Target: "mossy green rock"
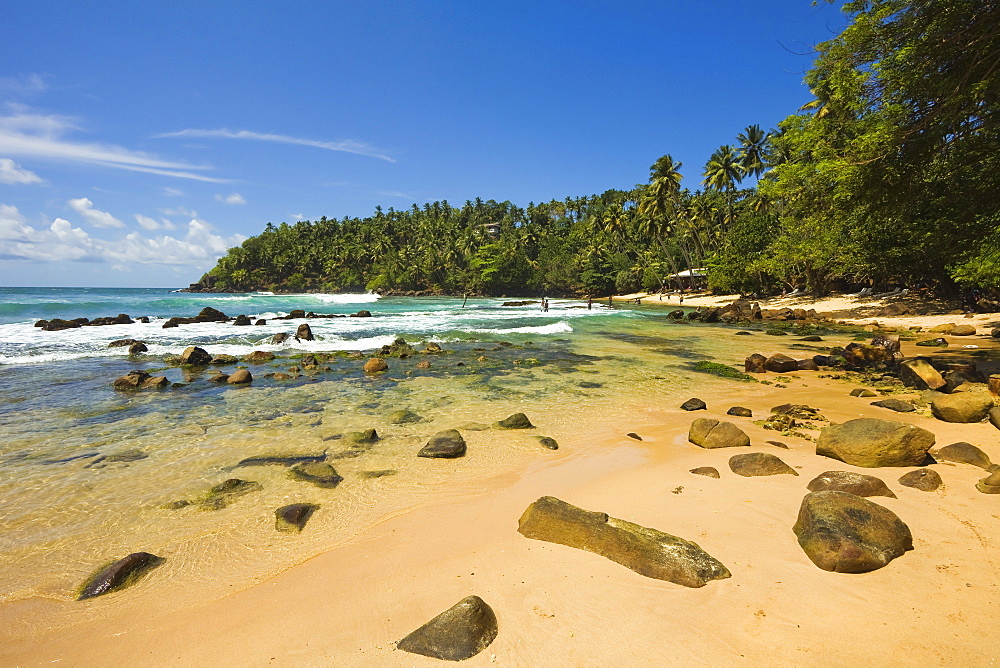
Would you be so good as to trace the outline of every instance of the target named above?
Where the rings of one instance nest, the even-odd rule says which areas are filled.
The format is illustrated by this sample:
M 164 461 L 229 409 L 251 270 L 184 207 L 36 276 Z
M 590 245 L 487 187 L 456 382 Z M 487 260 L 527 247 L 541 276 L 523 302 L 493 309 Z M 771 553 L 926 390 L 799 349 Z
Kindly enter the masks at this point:
M 867 467 L 898 466 L 921 466 L 927 458 L 928 451 L 934 444 L 935 438 L 933 433 L 916 426 L 893 421 L 869 418 L 860 418 L 840 424 L 826 426 L 820 433 L 816 446 L 816 454 L 833 458 L 854 466 Z
M 344 479 L 337 472 L 332 465 L 324 462 L 318 462 L 316 463 L 309 463 L 299 464 L 289 469 L 288 476 L 292 479 L 311 483 L 319 487 L 326 488 L 334 488 Z
M 83 600 L 121 590 L 135 583 L 151 570 L 163 563 L 165 559 L 146 552 L 137 552 L 115 561 L 103 567 L 91 576 L 81 589 L 77 600 Z
M 516 413 L 496 423 L 496 426 L 505 429 L 527 429 L 534 428 L 534 426 L 524 413 Z
M 422 419 L 421 416 L 407 409 L 392 411 L 387 417 L 388 422 L 392 424 L 406 424 L 418 422 Z
M 445 660 L 460 661 L 473 657 L 491 644 L 498 634 L 498 623 L 494 611 L 479 596 L 468 596 L 411 633 L 397 643 L 398 649 L 408 652 Z
M 798 475 L 798 473 L 777 456 L 767 453 L 756 452 L 736 455 L 732 456 L 729 461 L 729 466 L 733 473 L 745 477 L 767 476 L 785 474 Z
M 596 553 L 647 577 L 668 581 L 688 587 L 701 587 L 713 580 L 732 577 L 727 568 L 693 542 L 656 530 L 611 517 L 604 513 L 588 511 L 546 495 L 532 503 L 519 519 L 518 531 L 526 537 L 560 544 Z
M 793 530 L 801 547 L 816 566 L 827 571 L 849 573 L 862 573 L 878 569 L 913 548 L 911 532 L 905 523 L 890 510 L 861 497 L 841 491 L 820 491 L 810 493 L 804 498 Z
M 233 478 L 225 481 L 211 488 L 206 496 L 196 503 L 199 507 L 205 510 L 218 510 L 226 507 L 242 496 L 262 489 L 261 483 Z
M 381 439 L 374 428 L 370 428 L 362 431 L 352 432 L 348 432 L 343 435 L 343 441 L 346 443 L 361 444 L 372 444 L 377 442 Z
M 730 422 L 723 422 L 710 418 L 700 418 L 693 421 L 689 430 L 689 442 L 704 448 L 740 447 L 750 445 L 750 439 L 740 428 Z

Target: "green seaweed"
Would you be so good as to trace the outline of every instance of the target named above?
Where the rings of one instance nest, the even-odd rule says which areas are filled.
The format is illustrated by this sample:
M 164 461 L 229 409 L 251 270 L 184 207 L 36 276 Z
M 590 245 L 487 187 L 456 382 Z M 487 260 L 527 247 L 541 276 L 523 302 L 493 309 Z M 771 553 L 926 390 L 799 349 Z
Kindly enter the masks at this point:
M 724 364 L 702 360 L 694 363 L 691 367 L 694 371 L 715 375 L 720 377 L 743 381 L 756 381 L 753 377 Z

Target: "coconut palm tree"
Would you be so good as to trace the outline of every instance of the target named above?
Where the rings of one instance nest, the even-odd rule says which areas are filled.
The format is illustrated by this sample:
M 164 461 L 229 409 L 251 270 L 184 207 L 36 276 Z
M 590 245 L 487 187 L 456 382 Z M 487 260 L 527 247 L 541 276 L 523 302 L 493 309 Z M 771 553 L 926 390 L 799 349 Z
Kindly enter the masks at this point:
M 757 124 L 746 127 L 745 131 L 736 136 L 740 144 L 738 151 L 740 163 L 746 175 L 758 177 L 768 170 L 770 150 L 770 133 L 765 133 Z

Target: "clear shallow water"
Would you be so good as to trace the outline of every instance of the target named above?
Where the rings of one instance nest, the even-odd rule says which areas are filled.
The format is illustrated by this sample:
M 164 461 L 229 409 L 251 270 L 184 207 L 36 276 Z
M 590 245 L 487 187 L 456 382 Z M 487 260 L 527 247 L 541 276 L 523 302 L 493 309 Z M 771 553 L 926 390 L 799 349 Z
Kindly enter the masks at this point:
M 160 290 L 4 289 L 0 325 L 0 477 L 0 601 L 43 596 L 70 600 L 84 577 L 109 560 L 142 549 L 168 558 L 137 590 L 167 586 L 204 597 L 262 579 L 358 535 L 379 520 L 445 494 L 468 493 L 538 462 L 581 455 L 597 435 L 635 419 L 636 409 L 672 405 L 730 382 L 690 372 L 690 364 L 703 358 L 731 363 L 747 353 L 729 329 L 669 323 L 659 307 L 586 309 L 582 302 L 554 299 L 547 314 L 536 306 L 503 307 L 500 299 L 430 298 L 379 298 L 374 295 L 193 295 Z M 250 368 L 256 379 L 251 387 L 233 388 L 207 382 L 211 372 L 164 368 L 163 357 L 197 344 L 214 354 L 271 350 L 281 355 L 375 349 L 401 335 L 411 342 L 438 341 L 445 353 L 389 360 L 390 372 L 371 378 L 361 372 L 362 360 L 334 356 L 325 363 L 332 369 L 281 382 L 264 375 L 296 364 L 292 358 Z M 232 315 L 271 318 L 297 308 L 324 314 L 371 310 L 372 318 L 308 319 L 318 341 L 270 345 L 272 334 L 293 331 L 301 321 L 270 321 L 265 327 L 207 323 L 162 329 L 165 317 L 194 315 L 206 305 Z M 325 453 L 345 481 L 332 490 L 289 479 L 283 466 L 229 468 L 248 456 Z M 197 498 L 230 476 L 260 482 L 263 488 L 218 511 L 164 508 L 171 501 Z M 467 457 L 457 460 L 422 460 L 414 455 L 432 433 L 458 427 L 470 445 Z M 46 332 L 32 326 L 36 319 L 113 316 L 119 313 L 155 318 L 150 324 L 115 325 Z M 113 379 L 135 368 L 154 370 L 182 386 L 158 392 L 122 393 L 111 389 Z M 322 505 L 301 534 L 287 535 L 274 530 L 274 509 L 298 501 Z M 338 434 L 374 427 L 383 439 L 367 452 L 353 455 Z M 501 431 L 483 427 L 521 410 L 539 427 L 531 432 Z M 148 341 L 150 353 L 130 358 L 122 348 L 108 349 L 108 342 L 122 337 Z M 406 407 L 423 417 L 415 424 L 391 425 L 387 414 Z M 539 447 L 535 435 L 554 436 L 562 446 L 555 453 Z M 115 462 L 99 458 L 139 452 L 143 459 Z M 394 473 L 369 478 L 372 471 Z

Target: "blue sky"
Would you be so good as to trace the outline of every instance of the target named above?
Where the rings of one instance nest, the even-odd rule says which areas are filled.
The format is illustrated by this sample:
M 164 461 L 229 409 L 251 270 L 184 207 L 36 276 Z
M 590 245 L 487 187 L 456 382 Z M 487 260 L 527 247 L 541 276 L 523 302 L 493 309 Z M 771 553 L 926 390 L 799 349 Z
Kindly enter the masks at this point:
M 707 156 L 752 123 L 770 128 L 811 98 L 802 81 L 813 45 L 833 36 L 846 22 L 836 7 L 803 0 L 608 1 L 600 0 L 291 2 L 109 2 L 35 0 L 0 4 L 0 286 L 182 286 L 199 278 L 229 246 L 261 231 L 268 222 L 369 215 L 376 206 L 403 208 L 440 198 L 457 204 L 477 196 L 521 204 L 624 188 L 646 181 L 650 164 L 666 152 L 684 163 L 685 187 L 698 188 Z

